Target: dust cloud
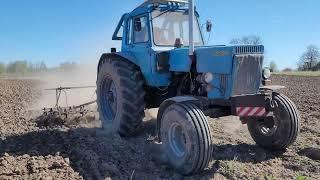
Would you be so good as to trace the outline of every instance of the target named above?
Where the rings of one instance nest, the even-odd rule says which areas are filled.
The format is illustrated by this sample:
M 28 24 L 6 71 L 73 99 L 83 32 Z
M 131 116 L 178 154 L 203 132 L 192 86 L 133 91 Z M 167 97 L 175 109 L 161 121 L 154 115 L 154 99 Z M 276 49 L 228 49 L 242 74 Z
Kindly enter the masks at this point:
M 32 104 L 32 109 L 38 109 L 54 107 L 56 103 L 56 90 L 46 90 L 49 89 L 61 87 L 73 87 L 92 86 L 96 86 L 97 65 L 93 63 L 90 64 L 80 64 L 76 65 L 76 67 L 69 70 L 60 70 L 49 72 L 45 72 L 33 75 L 32 74 L 32 79 L 36 79 L 41 81 L 40 86 L 41 92 L 41 96 L 39 100 L 33 106 Z M 96 87 L 92 88 L 80 89 L 75 89 L 62 91 L 59 103 L 59 106 L 63 107 L 70 106 L 74 106 L 96 100 L 96 92 L 95 94 Z

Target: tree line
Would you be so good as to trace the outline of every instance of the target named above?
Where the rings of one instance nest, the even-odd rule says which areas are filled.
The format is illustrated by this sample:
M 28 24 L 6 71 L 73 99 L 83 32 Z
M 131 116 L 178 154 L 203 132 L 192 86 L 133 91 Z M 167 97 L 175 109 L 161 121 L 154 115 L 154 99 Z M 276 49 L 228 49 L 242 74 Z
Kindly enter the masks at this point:
M 298 60 L 297 65 L 297 70 L 302 71 L 320 71 L 320 49 L 315 45 L 308 45 L 305 51 Z M 245 36 L 241 38 L 235 38 L 230 41 L 230 44 L 245 45 L 258 45 L 263 43 L 261 37 L 257 36 Z M 274 72 L 278 71 L 277 65 L 275 61 L 271 61 L 268 66 L 271 71 Z M 292 69 L 288 68 L 286 68 L 282 71 L 292 71 Z
M 69 70 L 76 67 L 78 65 L 74 62 L 66 62 L 62 63 L 57 67 L 52 68 L 48 68 L 44 61 L 36 63 L 32 63 L 27 61 L 16 61 L 5 64 L 0 62 L 0 74 L 23 74 L 28 73 L 43 72 L 53 70 Z M 309 45 L 299 59 L 297 63 L 297 70 L 302 71 L 320 71 L 320 49 L 315 45 Z M 245 45 L 256 45 L 263 44 L 261 37 L 257 36 L 245 36 L 241 38 L 235 38 L 230 41 L 230 44 Z M 277 72 L 278 70 L 277 65 L 275 61 L 271 61 L 267 65 L 272 72 Z M 286 68 L 282 71 L 293 71 L 289 68 Z
M 19 74 L 34 73 L 51 71 L 58 70 L 69 70 L 74 68 L 78 65 L 74 62 L 67 62 L 61 63 L 58 67 L 54 67 L 48 68 L 44 61 L 38 62 L 39 63 L 34 63 L 23 60 L 24 61 L 19 60 L 18 61 L 14 61 L 7 64 L 1 63 L 0 61 L 0 75 L 7 74 Z

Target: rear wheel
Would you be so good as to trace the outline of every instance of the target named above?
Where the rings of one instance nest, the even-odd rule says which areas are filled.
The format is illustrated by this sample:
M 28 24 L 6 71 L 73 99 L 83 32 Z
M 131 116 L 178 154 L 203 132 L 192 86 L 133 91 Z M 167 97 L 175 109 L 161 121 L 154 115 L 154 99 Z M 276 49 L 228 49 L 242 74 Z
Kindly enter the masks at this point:
M 255 142 L 259 145 L 270 150 L 284 150 L 293 143 L 296 139 L 299 132 L 299 120 L 300 122 L 298 111 L 294 103 L 285 96 L 280 94 L 274 93 L 273 97 L 275 104 L 275 108 L 273 117 L 263 119 L 253 120 L 248 120 L 248 128 L 251 135 Z
M 99 115 L 102 122 L 102 125 L 105 130 L 111 132 L 117 132 L 123 136 L 132 136 L 140 129 L 144 115 L 144 111 L 145 105 L 144 100 L 143 77 L 138 67 L 124 59 L 119 57 L 104 58 L 101 65 L 100 64 L 97 80 L 97 100 Z
M 170 165 L 179 172 L 184 175 L 193 174 L 203 170 L 206 168 L 212 156 L 212 145 L 211 134 L 209 126 L 206 118 L 202 111 L 198 107 L 191 103 L 176 103 L 169 106 L 165 111 L 162 117 L 161 124 L 161 139 Z

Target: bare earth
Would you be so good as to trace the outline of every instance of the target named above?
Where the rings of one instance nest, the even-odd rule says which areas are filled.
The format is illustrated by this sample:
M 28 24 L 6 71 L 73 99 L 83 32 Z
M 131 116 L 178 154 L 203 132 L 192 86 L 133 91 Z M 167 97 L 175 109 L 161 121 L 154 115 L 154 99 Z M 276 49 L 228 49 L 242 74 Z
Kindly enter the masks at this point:
M 91 107 L 92 112 L 85 118 L 77 118 L 61 124 L 52 119 L 41 119 L 41 110 L 30 110 L 41 97 L 40 86 L 42 82 L 35 80 L 0 80 L 0 179 L 131 179 L 182 179 L 186 178 L 174 172 L 163 163 L 164 159 L 161 152 L 161 146 L 153 142 L 156 110 L 147 111 L 143 130 L 136 138 L 122 138 L 118 136 L 105 134 L 100 128 L 100 123 L 98 119 L 95 106 Z M 284 154 L 268 152 L 255 145 L 248 132 L 246 126 L 241 124 L 236 117 L 227 117 L 216 119 L 210 119 L 210 123 L 213 133 L 215 146 L 213 153 L 214 160 L 210 163 L 210 167 L 204 172 L 187 178 L 192 179 L 294 179 L 304 176 L 314 179 L 320 179 L 320 77 L 275 76 L 272 83 L 287 86 L 282 92 L 294 101 L 299 109 L 302 120 L 301 125 L 301 132 L 295 144 L 288 149 Z

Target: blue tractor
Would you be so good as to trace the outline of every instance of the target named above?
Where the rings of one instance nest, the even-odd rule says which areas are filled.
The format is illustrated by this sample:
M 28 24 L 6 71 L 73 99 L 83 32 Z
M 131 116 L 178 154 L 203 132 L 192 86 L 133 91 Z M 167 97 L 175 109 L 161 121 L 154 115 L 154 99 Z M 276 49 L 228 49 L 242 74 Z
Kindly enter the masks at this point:
M 122 41 L 122 48 L 119 52 L 114 48 L 108 53 L 102 55 L 98 64 L 97 87 L 97 101 L 99 114 L 104 128 L 109 131 L 118 133 L 122 136 L 129 137 L 134 135 L 141 129 L 145 108 L 159 108 L 157 118 L 157 136 L 165 150 L 166 156 L 170 165 L 179 172 L 186 175 L 196 173 L 206 168 L 212 156 L 212 136 L 208 123 L 207 116 L 214 118 L 228 115 L 239 116 L 242 123 L 247 124 L 252 137 L 257 144 L 269 150 L 284 150 L 295 141 L 299 132 L 299 114 L 295 105 L 290 99 L 276 91 L 283 87 L 270 84 L 270 71 L 262 67 L 264 56 L 264 45 L 211 46 L 205 45 L 201 26 L 199 20 L 199 15 L 195 8 L 193 0 L 186 1 L 180 0 L 148 0 L 131 12 L 123 15 L 116 29 L 112 39 Z M 211 31 L 212 24 L 208 21 L 204 27 L 207 31 Z

